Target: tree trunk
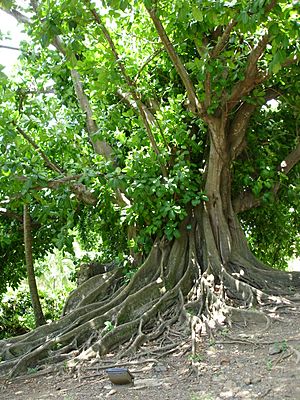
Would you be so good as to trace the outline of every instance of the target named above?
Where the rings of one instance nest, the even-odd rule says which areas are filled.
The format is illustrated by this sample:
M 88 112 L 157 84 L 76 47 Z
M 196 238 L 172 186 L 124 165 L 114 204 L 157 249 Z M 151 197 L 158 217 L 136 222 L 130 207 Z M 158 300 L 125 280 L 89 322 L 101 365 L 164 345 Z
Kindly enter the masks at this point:
M 46 321 L 42 309 L 40 302 L 35 276 L 34 268 L 33 264 L 32 247 L 32 239 L 31 220 L 29 212 L 27 205 L 24 205 L 24 238 L 25 254 L 27 274 L 30 293 L 32 305 L 34 313 L 35 323 L 37 327 L 46 324 Z

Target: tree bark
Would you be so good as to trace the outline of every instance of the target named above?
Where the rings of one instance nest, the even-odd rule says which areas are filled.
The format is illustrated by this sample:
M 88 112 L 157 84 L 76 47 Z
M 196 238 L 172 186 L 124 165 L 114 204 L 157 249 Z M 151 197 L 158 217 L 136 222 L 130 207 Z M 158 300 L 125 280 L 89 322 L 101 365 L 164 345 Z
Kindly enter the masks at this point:
M 25 254 L 27 274 L 28 281 L 31 299 L 33 309 L 34 313 L 35 323 L 37 327 L 46 324 L 46 321 L 42 309 L 40 302 L 36 281 L 33 263 L 32 246 L 32 239 L 31 220 L 29 212 L 27 205 L 24 205 L 24 225 L 23 223 L 24 229 L 24 238 Z

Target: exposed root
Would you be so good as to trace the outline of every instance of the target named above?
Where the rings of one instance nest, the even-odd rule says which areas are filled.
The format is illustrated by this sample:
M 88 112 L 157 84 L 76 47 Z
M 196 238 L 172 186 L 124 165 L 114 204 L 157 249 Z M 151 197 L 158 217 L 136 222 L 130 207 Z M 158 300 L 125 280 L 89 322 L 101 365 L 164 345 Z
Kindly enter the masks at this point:
M 206 226 L 202 229 L 196 219 L 188 219 L 181 227 L 181 238 L 171 243 L 162 240 L 155 243 L 147 259 L 128 284 L 122 281 L 121 273 L 118 269 L 103 276 L 96 276 L 87 281 L 71 294 L 64 309 L 64 314 L 60 320 L 38 328 L 31 332 L 16 338 L 0 341 L 0 376 L 15 376 L 27 373 L 28 368 L 46 369 L 48 364 L 63 363 L 72 368 L 80 365 L 87 360 L 103 358 L 109 352 L 116 351 L 118 359 L 136 354 L 151 354 L 147 347 L 149 342 L 160 341 L 160 345 L 155 349 L 151 348 L 151 353 L 158 357 L 180 349 L 188 334 L 193 338 L 187 348 L 192 348 L 192 354 L 196 355 L 201 337 L 223 328 L 225 323 L 230 321 L 248 323 L 251 318 L 264 323 L 268 329 L 269 320 L 260 312 L 248 309 L 265 305 L 278 307 L 282 304 L 291 304 L 277 295 L 283 286 L 276 281 L 283 275 L 283 282 L 300 283 L 299 275 L 288 276 L 277 273 L 273 276 L 267 268 L 263 268 L 254 260 L 251 267 L 251 255 L 239 255 L 235 247 L 231 260 L 224 262 L 223 252 L 226 248 L 219 249 L 208 219 L 205 220 Z M 204 245 L 200 237 L 204 235 L 208 244 Z M 277 282 L 272 291 L 272 280 Z M 259 282 L 269 274 L 268 280 Z

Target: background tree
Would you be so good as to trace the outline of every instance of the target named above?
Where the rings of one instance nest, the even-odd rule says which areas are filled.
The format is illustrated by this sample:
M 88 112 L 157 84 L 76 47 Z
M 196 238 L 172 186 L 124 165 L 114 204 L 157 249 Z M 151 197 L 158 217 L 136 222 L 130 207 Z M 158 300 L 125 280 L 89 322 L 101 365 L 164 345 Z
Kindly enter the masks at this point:
M 56 323 L 38 329 L 10 343 L 3 341 L 0 346 L 2 359 L 14 360 L 0 364 L 3 373 L 18 374 L 44 357 L 70 357 L 67 351 L 79 348 L 85 358 L 103 354 L 132 339 L 123 355 L 161 334 L 163 330 L 189 311 L 193 314 L 193 328 L 197 335 L 210 320 L 222 324 L 230 311 L 272 301 L 268 295 L 290 295 L 300 284 L 299 274 L 272 270 L 257 259 L 250 250 L 237 215 L 243 212 L 242 220 L 254 239 L 259 238 L 247 211 L 266 205 L 277 209 L 280 199 L 289 211 L 283 221 L 293 215 L 297 202 L 295 182 L 300 152 L 297 131 L 298 94 L 295 82 L 298 74 L 299 44 L 296 6 L 287 2 L 266 1 L 238 2 L 150 2 L 131 3 L 123 0 L 93 4 L 89 1 L 29 2 L 30 15 L 15 4 L 2 2 L 2 7 L 25 25 L 32 42 L 23 44 L 23 68 L 19 83 L 7 83 L 3 89 L 1 122 L 6 127 L 3 136 L 5 151 L 14 152 L 4 169 L 3 186 L 8 211 L 12 212 L 18 182 L 22 195 L 34 196 L 37 206 L 37 221 L 49 230 L 52 226 L 43 210 L 56 202 L 58 215 L 64 212 L 71 226 L 89 215 L 99 226 L 106 245 L 111 248 L 117 246 L 114 240 L 109 244 L 108 222 L 116 240 L 127 235 L 134 256 L 148 256 L 130 281 L 124 280 L 118 268 L 107 277 L 94 277 L 71 294 L 65 307 L 65 316 Z M 276 98 L 280 114 L 269 108 L 268 102 Z M 262 215 L 258 209 L 251 213 L 258 222 Z M 294 242 L 296 251 L 298 238 L 289 239 L 288 243 Z M 107 330 L 107 320 L 113 328 Z
M 35 321 L 36 326 L 40 326 L 47 323 L 46 322 L 41 305 L 39 296 L 36 282 L 33 262 L 32 247 L 31 218 L 28 209 L 28 205 L 24 205 L 23 209 L 24 215 L 23 214 L 24 236 L 24 240 L 25 254 L 27 274 L 28 283 L 30 291 L 31 301 L 34 313 Z

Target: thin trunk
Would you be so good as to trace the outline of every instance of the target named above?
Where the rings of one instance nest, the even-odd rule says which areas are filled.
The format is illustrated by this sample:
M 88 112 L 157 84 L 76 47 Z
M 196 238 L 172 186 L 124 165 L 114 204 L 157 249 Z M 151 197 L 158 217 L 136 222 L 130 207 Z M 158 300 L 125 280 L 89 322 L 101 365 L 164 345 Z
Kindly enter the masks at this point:
M 27 205 L 24 205 L 24 238 L 25 254 L 27 274 L 30 293 L 32 305 L 34 313 L 35 322 L 36 326 L 40 326 L 46 324 L 46 321 L 42 309 L 39 298 L 35 276 L 33 263 L 32 248 L 32 241 L 31 220 L 29 212 Z

